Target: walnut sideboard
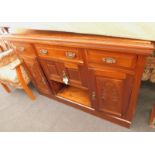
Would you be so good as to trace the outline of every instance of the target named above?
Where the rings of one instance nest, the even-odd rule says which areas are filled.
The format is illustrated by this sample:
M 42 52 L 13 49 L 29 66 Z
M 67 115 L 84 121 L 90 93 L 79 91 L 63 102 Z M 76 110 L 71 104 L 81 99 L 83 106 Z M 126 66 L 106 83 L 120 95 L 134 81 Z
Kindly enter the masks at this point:
M 148 41 L 108 37 L 94 35 L 90 35 L 71 33 L 49 31 L 29 30 L 23 30 L 25 31 L 20 31 L 13 34 L 2 35 L 1 37 L 5 40 L 9 41 L 12 46 L 19 54 L 24 61 L 25 66 L 35 86 L 40 93 L 54 99 L 84 111 L 108 120 L 110 121 L 126 127 L 130 127 L 136 108 L 138 94 L 140 86 L 142 74 L 145 66 L 145 61 L 147 56 L 152 54 L 154 48 L 152 43 Z

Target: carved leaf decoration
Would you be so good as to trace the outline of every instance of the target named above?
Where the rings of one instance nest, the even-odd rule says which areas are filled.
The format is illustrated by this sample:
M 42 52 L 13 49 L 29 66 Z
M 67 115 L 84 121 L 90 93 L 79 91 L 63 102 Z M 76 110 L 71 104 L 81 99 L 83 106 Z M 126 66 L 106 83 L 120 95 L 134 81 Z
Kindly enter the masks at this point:
M 109 102 L 114 105 L 118 103 L 117 102 L 121 101 L 120 100 L 120 94 L 119 89 L 116 84 L 111 81 L 107 81 L 102 83 L 102 89 L 101 87 L 102 91 L 101 89 L 102 95 L 101 97 L 103 101 L 108 102 Z
M 99 95 L 99 109 L 102 111 L 108 112 L 109 113 L 121 115 L 122 107 L 122 82 L 121 80 L 109 79 L 101 77 L 97 78 L 98 91 Z

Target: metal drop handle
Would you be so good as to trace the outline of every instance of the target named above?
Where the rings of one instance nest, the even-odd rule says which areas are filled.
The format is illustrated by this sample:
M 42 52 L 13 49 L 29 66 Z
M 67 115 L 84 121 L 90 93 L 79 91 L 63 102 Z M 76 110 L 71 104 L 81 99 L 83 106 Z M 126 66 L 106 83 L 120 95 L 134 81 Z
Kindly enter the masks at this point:
M 18 47 L 18 51 L 23 52 L 25 51 L 25 47 Z
M 111 64 L 115 64 L 116 63 L 116 59 L 114 58 L 109 57 L 107 58 L 102 58 L 102 61 L 105 63 Z
M 74 52 L 69 51 L 67 52 L 66 53 L 66 57 L 72 59 L 76 57 L 76 53 Z
M 44 49 L 42 49 L 38 52 L 40 52 L 40 54 L 48 54 L 48 50 Z

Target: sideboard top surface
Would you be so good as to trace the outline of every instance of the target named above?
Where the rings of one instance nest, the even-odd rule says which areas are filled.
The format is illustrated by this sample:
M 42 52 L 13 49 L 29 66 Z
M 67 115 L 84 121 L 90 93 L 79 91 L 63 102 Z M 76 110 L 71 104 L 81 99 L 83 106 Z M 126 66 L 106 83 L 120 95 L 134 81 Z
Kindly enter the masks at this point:
M 89 48 L 102 49 L 103 45 L 105 47 L 117 49 L 116 48 L 120 49 L 124 48 L 126 49 L 126 52 L 131 52 L 138 51 L 138 54 L 147 55 L 151 54 L 154 48 L 154 44 L 150 41 L 141 40 L 131 39 L 122 38 L 116 37 L 109 37 L 97 35 L 80 34 L 76 33 L 61 32 L 53 31 L 32 30 L 29 29 L 17 29 L 13 32 L 11 33 L 6 35 L 2 35 L 2 37 L 4 37 L 10 40 L 19 41 L 31 42 L 36 43 L 58 44 L 64 45 L 75 46 L 83 48 Z

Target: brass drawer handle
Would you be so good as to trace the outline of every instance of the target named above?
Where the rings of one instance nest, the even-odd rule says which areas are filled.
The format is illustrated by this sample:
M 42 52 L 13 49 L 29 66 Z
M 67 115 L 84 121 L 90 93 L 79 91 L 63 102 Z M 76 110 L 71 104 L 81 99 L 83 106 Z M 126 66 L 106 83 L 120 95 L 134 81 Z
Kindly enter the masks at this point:
M 38 52 L 40 52 L 40 54 L 48 54 L 48 50 L 42 49 Z
M 104 58 L 101 60 L 105 63 L 111 64 L 115 64 L 116 63 L 116 59 L 109 57 L 108 58 Z
M 66 53 L 66 57 L 72 59 L 76 57 L 76 53 L 74 52 L 69 52 L 71 51 L 67 52 Z
M 18 47 L 18 51 L 23 52 L 25 51 L 25 47 Z

